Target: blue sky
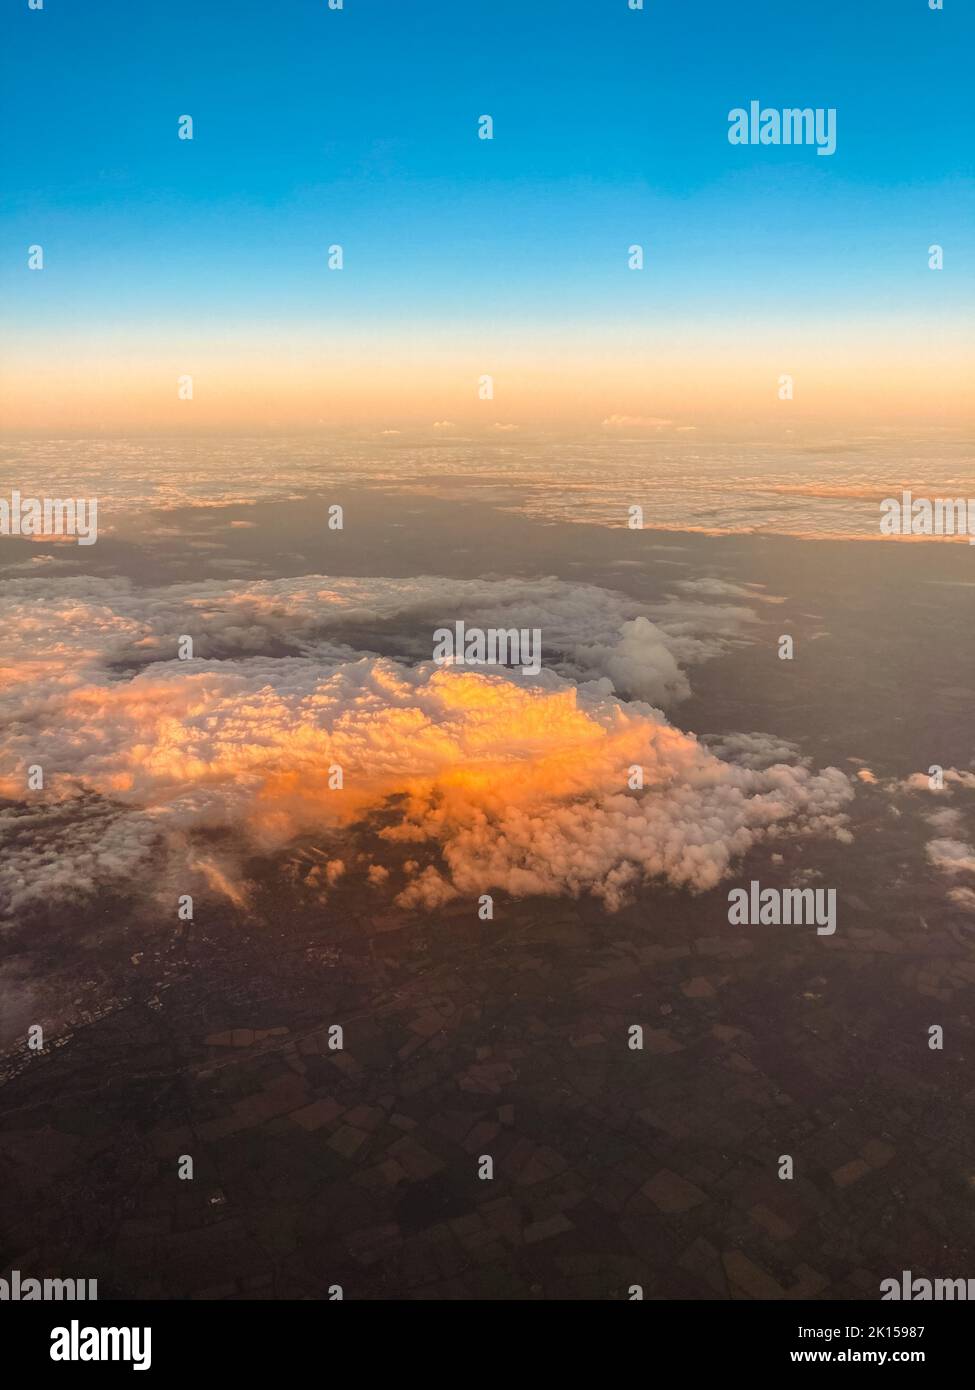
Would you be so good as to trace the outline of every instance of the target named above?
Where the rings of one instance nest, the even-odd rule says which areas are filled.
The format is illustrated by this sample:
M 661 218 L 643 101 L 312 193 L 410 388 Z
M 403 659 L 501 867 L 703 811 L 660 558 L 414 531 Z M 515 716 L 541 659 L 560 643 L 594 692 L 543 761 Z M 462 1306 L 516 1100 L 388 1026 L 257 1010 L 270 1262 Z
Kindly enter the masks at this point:
M 29 373 L 51 344 L 90 343 L 92 363 L 130 355 L 134 344 L 299 342 L 321 330 L 363 333 L 385 341 L 447 330 L 527 330 L 585 344 L 587 333 L 627 333 L 714 332 L 716 359 L 753 325 L 856 334 L 871 345 L 899 332 L 898 371 L 908 371 L 913 328 L 920 354 L 939 341 L 952 362 L 970 335 L 975 216 L 970 69 L 975 46 L 973 6 L 958 0 L 933 13 L 925 0 L 700 0 L 646 0 L 642 13 L 617 0 L 350 0 L 336 13 L 322 0 L 138 0 L 46 0 L 43 12 L 6 0 L 2 98 L 7 134 L 0 242 L 4 334 Z M 737 147 L 728 143 L 728 111 L 756 99 L 766 106 L 836 107 L 837 153 L 824 159 L 811 147 Z M 626 248 L 635 241 L 646 247 L 646 273 L 627 271 Z M 345 274 L 325 272 L 326 247 L 344 246 Z M 45 274 L 26 270 L 26 246 L 44 244 Z M 945 273 L 927 270 L 929 243 L 945 245 Z M 495 119 L 494 141 L 476 139 L 479 115 Z M 193 116 L 194 141 L 177 140 L 178 117 Z
M 45 242 L 50 284 L 71 267 L 71 294 L 103 296 L 107 310 L 175 309 L 174 298 L 235 310 L 241 289 L 270 304 L 290 293 L 299 312 L 301 286 L 331 240 L 341 241 L 376 313 L 385 289 L 448 315 L 455 292 L 497 294 L 558 311 L 567 279 L 575 282 L 583 311 L 594 311 L 617 275 L 621 245 L 641 240 L 702 305 L 713 287 L 826 292 L 882 303 L 888 271 L 904 295 L 927 290 L 915 245 L 931 238 L 971 250 L 972 117 L 966 97 L 975 30 L 971 7 L 959 0 L 932 14 L 924 0 L 782 1 L 647 0 L 643 13 L 629 12 L 624 0 L 451 0 L 348 0 L 340 13 L 318 0 L 174 4 L 151 0 L 47 0 L 43 13 L 30 10 L 8 4 L 7 131 L 3 250 L 20 267 L 25 240 Z M 827 160 L 808 148 L 740 149 L 727 143 L 727 111 L 756 97 L 767 105 L 836 106 L 838 152 Z M 476 118 L 488 111 L 495 119 L 494 142 L 476 140 Z M 176 140 L 177 116 L 194 116 L 194 142 Z

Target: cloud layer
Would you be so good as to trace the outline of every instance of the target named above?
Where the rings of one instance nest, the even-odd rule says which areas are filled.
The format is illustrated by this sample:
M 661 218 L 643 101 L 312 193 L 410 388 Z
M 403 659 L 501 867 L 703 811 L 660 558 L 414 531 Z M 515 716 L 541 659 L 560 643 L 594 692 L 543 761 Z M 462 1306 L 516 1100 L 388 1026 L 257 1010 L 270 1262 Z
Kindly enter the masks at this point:
M 620 594 L 556 581 L 334 580 L 314 578 L 244 585 L 213 583 L 139 591 L 114 580 L 11 583 L 5 620 L 19 645 L 3 690 L 0 789 L 12 802 L 0 819 L 6 849 L 0 870 L 0 904 L 11 914 L 61 895 L 93 892 L 154 873 L 157 882 L 195 873 L 243 905 L 239 865 L 200 846 L 206 835 L 228 830 L 239 854 L 282 851 L 298 836 L 321 834 L 331 847 L 345 831 L 382 813 L 382 837 L 409 847 L 408 869 L 369 876 L 406 906 L 434 907 L 459 893 L 594 893 L 614 909 L 642 882 L 656 880 L 695 890 L 713 887 L 754 843 L 787 833 L 841 835 L 852 784 L 836 768 L 814 773 L 785 745 L 753 735 L 714 751 L 677 729 L 641 695 L 678 699 L 688 689 L 672 646 L 702 657 L 720 637 L 695 638 L 685 609 L 669 633 Z M 532 679 L 499 669 L 469 671 L 417 660 L 434 625 L 461 616 L 470 624 L 541 627 L 557 668 Z M 180 634 L 196 635 L 196 660 L 169 660 Z M 362 651 L 364 634 L 399 649 L 405 660 Z M 44 789 L 26 792 L 26 772 L 31 765 L 44 768 Z M 726 630 L 730 641 L 743 623 L 736 608 Z
M 468 626 L 541 629 L 544 665 L 576 680 L 608 675 L 619 693 L 666 706 L 690 693 L 687 679 L 680 667 L 714 657 L 744 637 L 757 621 L 755 612 L 739 603 L 701 602 L 686 593 L 649 605 L 608 589 L 554 579 L 456 580 L 439 577 L 397 578 L 331 578 L 313 575 L 299 578 L 245 582 L 216 580 L 141 589 L 124 580 L 85 577 L 8 580 L 0 610 L 7 655 L 0 674 L 9 684 L 33 678 L 33 672 L 61 663 L 66 678 L 107 667 L 135 667 L 175 657 L 181 635 L 193 637 L 195 657 L 227 658 L 261 654 L 313 656 L 322 661 L 345 661 L 366 653 L 420 662 L 433 656 L 433 629 L 462 618 Z M 735 588 L 730 596 L 738 598 L 750 591 Z

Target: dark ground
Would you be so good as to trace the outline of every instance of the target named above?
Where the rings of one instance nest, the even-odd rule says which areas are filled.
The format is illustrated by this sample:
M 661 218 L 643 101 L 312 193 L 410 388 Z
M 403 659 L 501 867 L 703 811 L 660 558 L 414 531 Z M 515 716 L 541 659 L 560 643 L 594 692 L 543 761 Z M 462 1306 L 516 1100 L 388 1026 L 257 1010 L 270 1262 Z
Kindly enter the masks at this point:
M 924 861 L 926 798 L 893 798 L 880 787 L 861 787 L 852 812 L 856 842 L 787 841 L 746 861 L 733 881 L 788 884 L 805 867 L 838 890 L 839 927 L 831 939 L 803 927 L 729 927 L 726 886 L 698 897 L 655 889 L 615 916 L 591 901 L 497 899 L 494 922 L 479 922 L 469 902 L 429 916 L 377 909 L 341 882 L 324 908 L 302 898 L 274 864 L 254 867 L 264 893 L 248 916 L 207 903 L 182 933 L 117 901 L 62 921 L 8 928 L 0 977 L 8 1037 L 40 1018 L 53 1022 L 45 1054 L 10 1056 L 0 1102 L 0 1271 L 98 1278 L 100 1297 L 322 1297 L 337 1283 L 349 1298 L 625 1298 L 635 1282 L 652 1298 L 877 1298 L 887 1276 L 970 1277 L 975 1271 L 975 918 L 947 904 L 945 882 Z M 366 492 L 350 500 L 364 524 L 340 537 L 340 557 L 307 503 L 277 504 L 272 525 L 231 533 L 235 555 L 256 560 L 261 573 L 556 574 L 656 598 L 665 580 L 704 575 L 762 582 L 789 602 L 762 612 L 764 639 L 690 672 L 695 694 L 673 718 L 699 733 L 757 729 L 796 740 L 817 765 L 862 757 L 880 778 L 901 778 L 935 763 L 968 768 L 973 760 L 971 622 L 975 550 L 963 545 L 899 545 L 622 532 L 544 526 L 512 516 L 500 533 L 478 512 L 423 499 L 424 526 L 388 531 L 407 501 Z M 155 583 L 202 576 L 156 555 L 150 541 L 99 542 L 98 563 Z M 797 661 L 776 660 L 778 633 L 797 636 Z M 286 525 L 295 558 L 263 553 Z M 628 1050 L 627 1028 L 645 1028 L 645 1050 Z M 928 1050 L 928 1027 L 944 1026 L 944 1051 Z M 344 1051 L 327 1049 L 330 1024 L 344 1027 Z M 781 1154 L 794 1156 L 795 1180 L 777 1178 Z M 195 511 L 168 524 L 201 526 L 214 515 Z M 194 1157 L 194 1181 L 176 1178 L 182 1154 Z M 494 1180 L 477 1178 L 480 1154 L 494 1157 Z M 641 568 L 617 566 L 631 549 Z

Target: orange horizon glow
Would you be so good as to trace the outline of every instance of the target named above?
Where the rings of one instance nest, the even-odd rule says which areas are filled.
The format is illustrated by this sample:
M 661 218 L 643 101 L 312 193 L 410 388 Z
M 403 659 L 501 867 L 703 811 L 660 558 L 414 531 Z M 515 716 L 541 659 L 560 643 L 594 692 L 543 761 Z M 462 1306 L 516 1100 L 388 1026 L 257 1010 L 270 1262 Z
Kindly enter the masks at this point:
M 919 342 L 916 333 L 873 327 L 870 331 L 780 330 L 763 324 L 744 337 L 689 329 L 672 334 L 601 330 L 560 340 L 556 333 L 487 332 L 479 345 L 469 329 L 453 340 L 441 331 L 431 336 L 385 335 L 372 341 L 362 333 L 340 338 L 270 336 L 266 345 L 249 342 L 124 343 L 117 338 L 35 341 L 4 366 L 0 379 L 0 422 L 7 431 L 259 429 L 392 427 L 429 429 L 444 420 L 464 430 L 597 429 L 616 420 L 640 430 L 719 426 L 746 421 L 823 426 L 882 421 L 894 425 L 917 421 L 955 429 L 967 426 L 975 413 L 970 351 L 957 334 Z M 784 375 L 793 379 L 793 400 L 779 400 L 779 382 Z M 179 379 L 192 377 L 192 399 L 179 399 Z M 493 380 L 493 399 L 478 396 L 483 376 Z

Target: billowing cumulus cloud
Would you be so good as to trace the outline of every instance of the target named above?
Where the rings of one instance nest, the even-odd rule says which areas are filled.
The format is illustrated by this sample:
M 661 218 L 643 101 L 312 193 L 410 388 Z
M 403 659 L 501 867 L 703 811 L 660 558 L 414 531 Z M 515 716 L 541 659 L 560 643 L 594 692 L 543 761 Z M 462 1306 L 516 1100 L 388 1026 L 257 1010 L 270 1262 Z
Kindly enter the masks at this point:
M 975 772 L 950 767 L 941 771 L 941 785 L 932 784 L 931 774 L 921 772 L 914 773 L 907 778 L 895 783 L 893 789 L 897 791 L 918 792 L 929 792 L 936 795 L 951 796 L 956 789 L 967 790 L 975 790 Z
M 153 852 L 160 847 L 161 831 L 151 815 L 113 805 L 97 796 L 81 794 L 60 799 L 35 797 L 32 804 L 0 808 L 0 916 L 15 917 L 24 910 L 125 888 L 149 863 Z
M 882 783 L 883 789 L 892 796 L 921 802 L 923 822 L 937 832 L 937 837 L 927 841 L 923 849 L 928 863 L 947 879 L 947 901 L 964 912 L 975 912 L 975 891 L 958 878 L 975 874 L 975 847 L 961 836 L 970 833 L 971 794 L 975 789 L 975 771 L 949 767 L 914 773 L 904 779 L 889 779 Z M 945 806 L 944 801 L 961 803 Z M 893 806 L 896 815 L 901 813 Z
M 714 633 L 698 647 L 683 607 L 671 634 L 621 594 L 557 581 L 336 580 L 306 579 L 228 585 L 218 582 L 141 591 L 108 579 L 10 585 L 5 618 L 17 644 L 0 700 L 0 791 L 14 803 L 1 816 L 0 905 L 9 913 L 43 902 L 141 882 L 191 881 L 247 907 L 239 864 L 250 851 L 277 854 L 301 836 L 323 835 L 329 847 L 313 871 L 324 889 L 347 871 L 334 842 L 372 821 L 389 844 L 406 847 L 408 861 L 369 864 L 368 881 L 406 906 L 436 907 L 459 893 L 594 894 L 615 909 L 643 882 L 661 881 L 693 890 L 712 888 L 753 844 L 788 833 L 848 836 L 843 811 L 853 792 L 849 780 L 836 768 L 814 773 L 789 746 L 759 735 L 730 736 L 724 748 L 710 748 L 670 724 L 655 705 L 687 692 L 673 648 L 709 655 Z M 553 667 L 532 678 L 497 668 L 438 667 L 428 659 L 431 630 L 455 617 L 487 626 L 541 626 Z M 199 657 L 189 662 L 171 659 L 180 634 L 193 635 Z M 44 768 L 44 791 L 26 792 L 26 768 Z M 724 630 L 735 641 L 737 617 Z
M 763 733 L 734 732 L 721 735 L 706 736 L 703 740 L 711 751 L 717 756 L 748 768 L 765 769 L 776 763 L 791 763 L 800 761 L 799 747 L 791 741 Z
M 641 616 L 622 623 L 615 641 L 608 643 L 579 643 L 574 650 L 575 663 L 582 668 L 603 671 L 611 680 L 614 688 L 667 705 L 690 694 L 689 682 L 662 636 L 661 631 L 645 617 Z
M 927 842 L 926 853 L 929 860 L 940 871 L 952 875 L 963 873 L 975 874 L 975 847 L 963 842 L 947 838 L 941 838 Z
M 648 605 L 611 590 L 548 578 L 537 580 L 457 580 L 438 577 L 398 578 L 304 578 L 254 581 L 218 580 L 140 589 L 123 580 L 88 577 L 9 581 L 0 609 L 7 655 L 0 675 L 12 682 L 27 679 L 40 662 L 62 662 L 66 679 L 108 666 L 127 669 L 173 658 L 181 635 L 192 636 L 195 656 L 223 658 L 262 654 L 312 656 L 325 661 L 351 660 L 365 652 L 416 662 L 432 657 L 434 629 L 462 620 L 469 626 L 540 629 L 544 665 L 576 680 L 608 675 L 618 693 L 666 706 L 690 693 L 687 679 L 677 667 L 713 658 L 744 637 L 757 620 L 753 611 L 740 605 L 706 604 L 679 597 Z
M 395 820 L 382 834 L 418 846 L 416 880 L 402 888 L 403 903 L 442 901 L 455 892 L 594 893 L 616 907 L 636 883 L 654 878 L 701 890 L 717 883 L 734 859 L 765 837 L 790 831 L 830 833 L 839 829 L 851 786 L 841 772 L 777 764 L 760 771 L 723 762 L 645 703 L 619 701 L 600 681 L 577 687 L 548 672 L 536 680 L 366 658 L 326 670 L 309 658 L 252 658 L 237 662 L 160 663 L 124 681 L 86 683 L 55 691 L 8 736 L 2 751 L 8 794 L 28 761 L 45 765 L 47 797 L 74 804 L 84 824 L 66 870 L 64 831 L 48 837 L 37 823 L 28 846 L 13 845 L 1 871 L 8 901 L 31 889 L 56 891 L 60 882 L 98 887 L 116 860 L 120 874 L 133 872 L 138 858 L 160 853 L 152 838 L 165 837 L 170 848 L 195 831 L 232 827 L 252 847 L 271 852 L 302 832 L 346 827 L 380 809 L 395 806 Z M 91 860 L 92 841 L 110 826 L 112 848 L 106 862 Z M 94 829 L 84 805 L 95 796 L 111 805 Z M 630 768 L 643 768 L 643 791 L 629 790 Z M 330 785 L 330 769 L 342 768 L 342 789 Z

